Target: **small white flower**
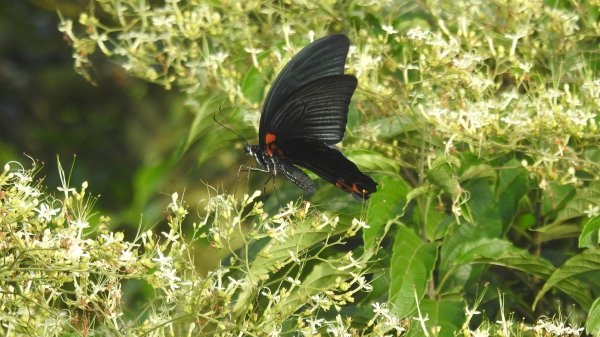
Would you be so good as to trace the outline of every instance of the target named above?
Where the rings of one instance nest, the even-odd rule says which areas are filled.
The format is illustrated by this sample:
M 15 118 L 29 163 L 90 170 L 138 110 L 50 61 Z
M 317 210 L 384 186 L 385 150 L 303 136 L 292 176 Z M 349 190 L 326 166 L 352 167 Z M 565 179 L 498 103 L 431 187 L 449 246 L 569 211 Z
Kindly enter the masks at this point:
M 353 228 L 355 226 L 361 229 L 367 229 L 371 227 L 363 220 L 360 220 L 355 218 L 352 220 L 352 224 Z
M 533 68 L 533 64 L 529 62 L 524 62 L 526 63 L 519 63 L 518 67 L 526 73 L 529 73 L 532 68 Z
M 591 204 L 588 204 L 588 205 L 587 209 L 582 212 L 587 215 L 588 218 L 592 218 L 598 216 L 600 213 L 600 206 Z
M 72 221 L 71 224 L 75 226 L 77 229 L 82 230 L 82 229 L 90 227 L 89 222 L 79 219 L 75 220 L 77 221 Z
M 136 260 L 136 258 L 132 251 L 128 250 L 123 250 L 119 258 L 119 261 L 126 262 L 126 263 L 135 262 Z
M 74 262 L 76 262 L 80 260 L 80 258 L 85 257 L 89 257 L 89 253 L 88 253 L 84 251 L 82 246 L 78 243 L 72 243 L 68 250 L 66 254 L 68 259 L 69 259 Z
M 45 222 L 49 222 L 52 218 L 54 216 L 60 211 L 60 208 L 52 209 L 51 209 L 49 205 L 45 203 L 41 203 L 39 207 L 34 209 L 38 214 L 38 219 L 39 219 Z
M 259 68 L 259 64 L 258 60 L 256 56 L 260 53 L 263 52 L 263 49 L 251 47 L 245 47 L 244 50 L 245 51 L 250 54 L 252 59 L 253 65 L 255 68 Z
M 164 266 L 171 266 L 172 261 L 172 257 L 170 256 L 164 256 L 162 252 L 163 251 L 158 250 L 157 253 L 159 257 L 155 258 L 152 258 L 152 261 L 157 262 L 161 267 L 162 268 Z
M 175 242 L 178 240 L 180 236 L 176 233 L 173 231 L 168 232 L 170 233 L 162 232 L 160 233 L 167 238 L 167 240 L 174 242 Z
M 420 41 L 429 39 L 430 35 L 430 32 L 418 26 L 416 26 L 408 31 L 406 34 L 407 37 L 412 40 Z
M 155 27 L 161 29 L 167 29 L 172 27 L 176 22 L 175 16 L 173 15 L 159 15 L 161 16 L 156 16 L 152 18 L 152 22 Z
M 287 277 L 286 280 L 292 284 L 297 286 L 301 285 L 301 281 L 299 279 L 295 279 L 291 277 Z
M 398 31 L 391 25 L 387 25 L 383 24 L 382 26 L 381 24 L 382 31 L 383 29 L 386 33 L 391 35 L 394 34 L 398 33 Z

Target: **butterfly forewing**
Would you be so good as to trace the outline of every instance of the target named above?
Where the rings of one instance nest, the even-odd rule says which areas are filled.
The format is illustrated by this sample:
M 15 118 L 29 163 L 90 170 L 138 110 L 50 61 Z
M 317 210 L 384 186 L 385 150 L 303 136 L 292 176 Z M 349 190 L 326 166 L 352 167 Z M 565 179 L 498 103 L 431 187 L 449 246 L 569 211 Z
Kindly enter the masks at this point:
M 279 115 L 282 105 L 286 104 L 289 97 L 302 86 L 317 79 L 333 75 L 339 75 L 344 73 L 344 67 L 349 47 L 349 41 L 347 37 L 343 35 L 332 35 L 320 39 L 308 45 L 292 58 L 289 63 L 285 66 L 275 80 L 268 94 L 264 104 L 260 122 L 260 130 L 264 130 L 263 126 L 275 115 Z M 260 132 L 260 141 L 263 142 L 265 134 Z
M 297 138 L 301 137 L 321 140 L 327 144 L 335 144 L 342 140 L 344 134 L 347 121 L 348 106 L 357 84 L 356 77 L 349 75 L 334 75 L 315 80 L 301 87 L 289 97 L 278 112 L 262 126 L 265 134 L 272 134 L 278 139 Z

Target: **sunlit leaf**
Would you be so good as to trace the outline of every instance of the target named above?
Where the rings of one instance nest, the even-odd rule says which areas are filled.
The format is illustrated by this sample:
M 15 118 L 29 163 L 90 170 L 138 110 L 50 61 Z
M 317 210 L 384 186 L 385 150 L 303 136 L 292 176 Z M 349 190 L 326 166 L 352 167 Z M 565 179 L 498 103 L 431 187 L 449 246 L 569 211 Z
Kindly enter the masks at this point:
M 360 169 L 367 172 L 375 172 L 388 173 L 396 175 L 400 169 L 400 163 L 393 159 L 389 158 L 378 152 L 362 149 L 346 150 L 344 152 L 347 157 L 358 165 Z
M 549 225 L 532 229 L 532 231 L 541 233 L 540 242 L 546 242 L 554 240 L 569 238 L 574 238 L 579 236 L 581 232 L 581 226 L 577 225 L 573 225 L 561 223 L 554 223 Z
M 461 327 L 465 318 L 465 313 L 464 311 L 465 305 L 462 301 L 439 300 L 423 299 L 420 303 L 420 308 L 423 316 L 429 318 L 425 323 L 431 336 L 448 337 L 454 337 Z M 421 330 L 420 326 L 415 326 L 419 323 L 414 322 L 414 329 Z
M 591 307 L 588 313 L 585 328 L 586 326 L 586 333 L 592 336 L 600 336 L 600 298 L 596 298 Z
M 496 171 L 492 167 L 488 165 L 481 164 L 479 165 L 474 165 L 467 168 L 460 176 L 460 180 L 464 182 L 472 179 L 489 178 L 495 180 L 497 175 L 496 176 Z
M 515 160 L 507 162 L 505 166 L 511 167 L 513 168 L 503 169 L 499 170 L 498 185 L 496 189 L 496 195 L 498 202 L 498 209 L 503 225 L 503 232 L 505 232 L 510 224 L 519 212 L 517 212 L 519 201 L 530 191 L 528 172 Z
M 555 270 L 535 297 L 534 307 L 547 291 L 556 286 L 560 288 L 564 282 L 574 280 L 574 277 L 583 273 L 600 270 L 600 249 L 589 249 L 581 253 L 574 256 L 568 260 L 561 266 Z M 586 293 L 585 301 L 578 301 L 584 308 L 588 308 L 591 304 L 591 299 L 586 288 L 582 286 L 578 291 L 582 293 Z M 568 294 L 573 297 L 571 293 Z
M 265 85 L 265 81 L 263 75 L 253 66 L 246 74 L 243 80 L 241 88 L 244 95 L 248 100 L 254 103 L 258 103 L 262 101 L 263 97 L 263 93 Z
M 588 221 L 584 226 L 583 230 L 581 232 L 579 239 L 579 248 L 594 248 L 598 247 L 599 239 L 600 220 L 600 216 L 596 216 Z
M 574 197 L 566 204 L 564 208 L 558 213 L 554 223 L 560 223 L 576 217 L 585 215 L 585 211 L 589 209 L 590 207 L 599 206 L 600 198 L 600 183 L 593 183 L 589 187 L 578 190 Z
M 297 257 L 306 252 L 306 250 L 330 236 L 345 231 L 348 227 L 342 224 L 338 224 L 333 231 L 329 226 L 320 229 L 312 227 L 310 219 L 306 219 L 306 221 L 297 222 L 295 235 L 290 237 L 283 241 L 270 241 L 269 244 L 265 245 L 250 265 L 245 282 L 244 290 L 243 290 L 234 306 L 233 310 L 236 315 L 242 315 L 247 305 L 247 301 L 256 290 L 254 284 L 258 280 L 264 279 L 268 274 L 292 262 L 292 253 Z
M 434 244 L 425 242 L 413 232 L 413 230 L 403 225 L 399 225 L 394 240 L 390 270 L 391 282 L 389 296 L 389 300 L 394 306 L 394 312 L 400 317 L 404 317 L 410 315 L 416 307 L 416 303 L 414 294 L 415 290 L 419 300 L 423 297 L 428 283 L 431 278 L 433 269 L 437 258 L 437 250 Z
M 456 176 L 450 164 L 440 161 L 431 168 L 431 169 L 427 171 L 427 177 L 430 183 L 436 186 L 442 190 L 447 193 L 453 198 L 461 191 L 461 188 L 457 177 Z
M 363 239 L 365 243 L 365 249 L 371 248 L 379 242 L 376 240 L 386 234 L 385 230 L 391 221 L 402 215 L 401 211 L 404 207 L 406 202 L 406 196 L 409 190 L 408 186 L 401 177 L 382 176 L 378 181 L 378 191 L 371 196 L 370 205 L 367 217 L 367 222 L 370 227 L 363 230 Z

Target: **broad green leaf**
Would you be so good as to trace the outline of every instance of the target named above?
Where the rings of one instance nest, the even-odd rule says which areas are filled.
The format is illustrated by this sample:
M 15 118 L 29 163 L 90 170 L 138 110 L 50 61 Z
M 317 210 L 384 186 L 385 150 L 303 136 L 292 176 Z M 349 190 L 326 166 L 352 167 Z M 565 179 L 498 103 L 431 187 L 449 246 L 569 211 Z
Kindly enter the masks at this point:
M 575 188 L 571 185 L 565 185 L 558 183 L 560 182 L 551 181 L 548 185 L 544 192 L 542 200 L 542 215 L 547 217 L 554 213 L 559 211 L 563 209 L 569 200 L 571 200 L 575 194 Z
M 465 243 L 459 254 L 458 254 L 454 260 L 455 264 L 464 264 L 471 263 L 481 257 L 497 257 L 507 250 L 513 247 L 511 243 L 507 241 L 496 238 L 482 238 L 479 240 Z
M 446 214 L 445 210 L 434 207 L 438 205 L 430 204 L 427 210 L 427 216 L 425 224 L 425 234 L 428 241 L 434 241 L 440 239 L 446 235 L 449 227 L 456 222 L 454 216 Z
M 559 223 L 581 216 L 585 215 L 585 211 L 592 207 L 600 206 L 600 183 L 594 183 L 587 187 L 579 190 L 577 192 L 571 200 L 565 205 L 564 209 L 560 210 L 554 223 Z
M 254 103 L 258 103 L 262 101 L 263 97 L 263 93 L 265 86 L 265 81 L 263 75 L 259 72 L 257 68 L 251 67 L 244 78 L 241 87 L 242 92 L 245 97 L 250 101 Z
M 441 282 L 438 291 L 447 293 L 456 291 L 461 292 L 472 283 L 477 281 L 480 277 L 481 272 L 485 270 L 486 266 L 476 266 L 469 264 L 463 264 L 455 262 L 459 256 L 463 255 L 467 249 L 483 239 L 490 238 L 490 233 L 487 233 L 485 227 L 482 228 L 470 223 L 463 223 L 450 228 L 450 232 L 446 236 L 443 241 L 440 255 L 439 273 Z
M 431 278 L 433 269 L 437 258 L 437 250 L 434 244 L 423 242 L 421 238 L 414 233 L 413 230 L 403 225 L 399 225 L 394 240 L 390 270 L 391 284 L 390 283 L 389 301 L 393 304 L 395 313 L 400 317 L 405 317 L 411 314 L 416 307 L 416 303 L 414 294 L 415 290 L 419 301 L 422 299 L 428 284 Z
M 600 163 L 600 150 L 596 149 L 589 149 L 591 150 L 587 150 L 584 152 L 584 156 L 586 159 L 595 163 Z
M 378 191 L 371 196 L 370 205 L 367 217 L 367 222 L 370 227 L 363 230 L 363 238 L 365 245 L 365 249 L 375 248 L 379 243 L 379 240 L 385 235 L 390 222 L 400 216 L 405 206 L 406 200 L 406 196 L 409 190 L 408 186 L 401 177 L 382 176 L 378 181 Z
M 284 241 L 272 241 L 263 247 L 260 252 L 250 265 L 245 282 L 245 286 L 236 303 L 233 309 L 234 314 L 238 317 L 244 314 L 246 306 L 248 305 L 247 301 L 256 289 L 256 284 L 267 276 L 271 272 L 273 272 L 291 262 L 291 254 L 298 256 L 307 249 L 314 246 L 331 235 L 335 235 L 348 229 L 347 225 L 339 223 L 333 231 L 329 226 L 319 229 L 312 226 L 313 220 L 308 218 L 303 221 L 296 222 L 297 227 L 294 235 L 289 237 Z
M 396 114 L 392 117 L 386 117 L 380 118 L 375 121 L 371 123 L 367 123 L 366 128 L 375 128 L 379 131 L 379 136 L 385 139 L 393 138 L 411 131 L 417 130 L 420 126 L 419 122 L 410 114 Z
M 575 238 L 579 236 L 581 232 L 581 225 L 572 225 L 561 223 L 554 223 L 549 225 L 533 229 L 531 230 L 542 233 L 541 238 L 541 242 L 546 242 L 559 239 L 571 238 Z
M 549 278 L 555 270 L 555 267 L 548 261 L 540 257 L 534 256 L 522 249 L 516 247 L 511 243 L 502 239 L 492 238 L 483 238 L 478 241 L 474 241 L 463 245 L 460 249 L 459 253 L 455 254 L 452 258 L 453 263 L 457 265 L 472 263 L 480 263 L 496 265 L 518 270 L 545 280 Z M 589 293 L 585 292 L 585 287 L 575 279 L 561 279 L 557 287 L 578 302 L 584 308 L 589 306 Z
M 586 333 L 592 336 L 600 336 L 600 298 L 596 298 L 591 307 L 588 313 L 586 324 Z
M 523 230 L 527 230 L 533 227 L 536 223 L 536 219 L 534 214 L 532 213 L 523 213 L 518 216 L 514 221 L 514 225 Z
M 495 180 L 497 176 L 496 172 L 491 166 L 483 164 L 475 165 L 469 167 L 462 173 L 460 177 L 460 181 L 463 182 L 474 179 L 486 178 L 490 178 L 493 180 Z
M 436 161 L 431 169 L 427 171 L 427 178 L 432 185 L 436 186 L 446 193 L 447 193 L 453 198 L 455 198 L 461 190 L 461 187 L 453 169 L 451 165 L 445 162 Z
M 331 256 L 328 260 L 314 266 L 309 274 L 302 280 L 300 286 L 295 286 L 289 285 L 290 293 L 285 299 L 277 304 L 274 311 L 278 313 L 283 317 L 287 317 L 301 307 L 314 295 L 329 289 L 334 289 L 338 279 L 345 280 L 350 276 L 348 270 L 340 270 L 339 268 L 344 266 L 343 261 L 348 262 L 343 259 L 343 255 Z
M 513 160 L 508 162 L 505 166 L 512 167 L 514 168 L 504 169 L 499 171 L 498 185 L 496 189 L 496 197 L 498 201 L 498 209 L 503 225 L 503 233 L 505 233 L 517 214 L 519 201 L 530 191 L 528 172 L 522 167 L 518 161 Z
M 470 197 L 465 205 L 467 209 L 470 220 L 482 230 L 481 237 L 499 237 L 504 234 L 504 230 L 498 208 L 498 201 L 492 188 L 494 183 L 486 179 L 477 179 L 468 181 L 464 185 L 464 189 L 469 193 Z
M 534 307 L 544 294 L 552 288 L 556 286 L 560 288 L 564 282 L 574 280 L 574 277 L 580 274 L 592 271 L 596 271 L 600 270 L 600 249 L 593 248 L 595 249 L 589 249 L 571 258 L 553 272 L 536 296 L 534 303 Z M 586 310 L 591 304 L 591 300 L 588 292 L 588 288 L 582 285 L 578 292 L 587 294 L 586 300 L 578 303 Z
M 596 216 L 588 221 L 584 226 L 579 238 L 579 248 L 594 248 L 598 247 L 599 239 L 600 220 L 600 216 Z
M 438 300 L 424 299 L 419 303 L 422 316 L 428 318 L 425 324 L 430 336 L 447 337 L 454 337 L 460 330 L 465 320 L 464 303 L 460 301 Z M 423 332 L 419 322 L 413 321 L 408 336 L 423 336 Z
M 354 162 L 358 163 L 360 168 L 364 171 L 369 172 L 378 172 L 387 173 L 395 175 L 400 171 L 400 163 L 397 161 L 389 158 L 378 152 L 362 149 L 356 149 L 344 151 L 345 155 Z

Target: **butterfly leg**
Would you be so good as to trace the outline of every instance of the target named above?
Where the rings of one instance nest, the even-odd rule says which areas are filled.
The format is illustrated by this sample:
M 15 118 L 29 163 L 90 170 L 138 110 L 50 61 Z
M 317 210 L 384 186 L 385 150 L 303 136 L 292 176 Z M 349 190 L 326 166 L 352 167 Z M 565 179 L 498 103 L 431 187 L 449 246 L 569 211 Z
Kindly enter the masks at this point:
M 243 165 L 241 165 L 238 170 L 236 176 L 236 182 L 237 182 L 234 190 L 236 191 L 240 181 L 240 176 L 242 172 L 247 172 L 245 173 L 252 172 L 268 172 L 268 170 L 263 169 L 259 167 L 255 167 Z M 247 182 L 248 182 L 249 176 L 248 174 L 247 178 Z M 263 193 L 264 195 L 264 190 Z

